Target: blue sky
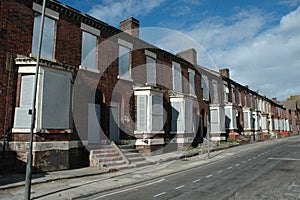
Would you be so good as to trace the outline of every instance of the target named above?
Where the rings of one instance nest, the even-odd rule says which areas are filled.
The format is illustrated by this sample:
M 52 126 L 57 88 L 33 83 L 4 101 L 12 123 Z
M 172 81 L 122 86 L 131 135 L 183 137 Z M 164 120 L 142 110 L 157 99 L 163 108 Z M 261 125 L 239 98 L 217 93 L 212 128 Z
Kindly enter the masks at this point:
M 231 78 L 244 85 L 249 85 L 252 90 L 259 90 L 261 94 L 266 95 L 270 98 L 277 97 L 282 101 L 291 95 L 300 94 L 300 0 L 176 0 L 125 0 L 121 1 L 115 0 L 104 0 L 100 1 L 90 0 L 61 0 L 61 2 L 101 20 L 119 29 L 119 21 L 132 16 L 140 20 L 141 28 L 152 27 L 168 30 L 161 32 L 160 37 L 152 38 L 142 32 L 141 37 L 146 40 L 172 52 L 177 52 L 189 48 L 188 42 L 177 43 L 183 40 L 175 33 L 179 33 L 191 38 L 204 49 L 213 61 L 214 66 L 210 66 L 205 60 L 198 56 L 198 63 L 216 69 L 226 67 L 230 69 Z M 177 41 L 176 46 L 173 41 Z

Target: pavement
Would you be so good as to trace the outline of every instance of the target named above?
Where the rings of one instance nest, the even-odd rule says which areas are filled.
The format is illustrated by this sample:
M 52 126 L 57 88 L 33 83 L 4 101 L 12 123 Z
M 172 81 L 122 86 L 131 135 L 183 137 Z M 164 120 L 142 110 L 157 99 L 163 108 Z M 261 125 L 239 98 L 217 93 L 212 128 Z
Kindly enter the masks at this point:
M 168 197 L 175 198 L 179 194 L 183 198 L 181 191 L 191 197 L 199 198 L 199 192 L 211 198 L 211 194 L 216 193 L 220 197 L 225 196 L 218 190 L 222 187 L 231 192 L 226 194 L 227 197 L 234 193 L 237 188 L 249 183 L 262 174 L 257 172 L 259 166 L 263 166 L 268 162 L 272 162 L 270 166 L 262 171 L 266 171 L 278 161 L 266 159 L 270 157 L 272 153 L 281 152 L 288 147 L 294 147 L 296 144 L 285 146 L 288 142 L 299 140 L 300 136 L 294 137 L 272 140 L 239 146 L 235 148 L 228 148 L 233 145 L 224 144 L 217 147 L 214 147 L 220 151 L 214 151 L 210 153 L 210 159 L 207 158 L 206 150 L 193 149 L 185 152 L 176 152 L 154 156 L 150 157 L 157 162 L 155 165 L 148 166 L 120 171 L 112 173 L 98 172 L 91 168 L 85 168 L 77 170 L 68 170 L 57 172 L 49 172 L 45 176 L 34 179 L 32 189 L 32 198 L 37 199 L 98 199 L 102 198 L 107 199 L 135 199 L 139 193 L 146 199 L 156 198 L 161 199 L 160 194 L 163 200 Z M 21 199 L 24 195 L 24 188 L 11 185 L 0 190 L 1 199 Z M 290 186 L 294 192 L 294 187 L 298 187 L 298 183 L 293 182 Z M 205 188 L 210 188 L 206 191 L 201 191 Z M 248 182 L 244 183 L 245 177 Z M 22 187 L 24 184 L 17 183 Z
M 37 184 L 50 182 L 59 180 L 77 178 L 89 176 L 102 175 L 100 174 L 110 173 L 109 169 L 101 169 L 89 167 L 84 168 L 67 170 L 49 172 L 41 173 L 37 173 L 32 175 L 32 185 Z M 149 156 L 145 156 L 146 160 L 151 162 L 153 165 L 180 159 L 186 158 L 197 155 L 207 153 L 208 149 L 205 145 L 201 148 L 189 149 L 185 151 L 178 151 L 156 155 Z M 25 173 L 12 173 L 10 174 L 6 174 L 0 175 L 0 190 L 8 189 L 18 187 L 25 186 Z M 217 146 L 212 147 L 210 151 L 218 151 L 238 146 L 238 143 L 224 143 Z M 122 170 L 117 173 L 113 173 L 117 176 L 129 173 L 130 170 Z

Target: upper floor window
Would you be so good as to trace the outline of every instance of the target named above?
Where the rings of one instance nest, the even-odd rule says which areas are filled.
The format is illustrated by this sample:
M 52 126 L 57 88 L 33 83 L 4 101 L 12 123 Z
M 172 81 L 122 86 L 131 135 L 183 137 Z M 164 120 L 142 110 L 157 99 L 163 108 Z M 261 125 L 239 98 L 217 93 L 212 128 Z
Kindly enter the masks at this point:
M 126 47 L 120 45 L 119 48 L 119 76 L 125 78 L 130 78 L 130 49 Z
M 96 54 L 97 38 L 96 36 L 90 33 L 83 31 L 82 34 L 82 47 L 81 62 L 81 66 L 88 67 L 86 68 L 96 69 Z
M 120 78 L 131 79 L 131 50 L 133 46 L 129 43 L 123 40 L 120 39 L 118 40 L 119 44 L 119 76 Z
M 232 103 L 235 103 L 235 88 L 232 84 L 231 86 L 231 99 Z
M 238 104 L 241 104 L 241 92 L 239 88 L 238 93 Z
M 189 94 L 191 95 L 195 95 L 195 71 L 190 69 L 188 69 L 189 75 Z
M 214 99 L 213 97 L 213 103 L 219 103 L 218 87 L 218 83 L 215 81 L 213 81 L 213 95 Z
M 249 94 L 250 107 L 253 108 L 253 98 L 252 94 Z
M 203 75 L 202 76 L 201 83 L 203 91 L 203 99 L 208 100 L 209 100 L 209 82 L 207 76 Z
M 173 68 L 172 66 L 173 76 L 173 90 L 177 91 L 178 92 L 182 92 L 182 73 L 181 69 L 180 64 L 173 62 Z
M 42 37 L 41 56 L 43 58 L 54 59 L 54 54 L 55 38 L 56 20 L 53 19 L 49 17 L 45 16 L 44 23 L 44 28 Z M 41 20 L 42 17 L 40 13 L 35 12 L 34 19 L 33 35 L 32 42 L 32 53 L 35 55 L 39 54 L 38 53 L 38 43 L 40 30 Z
M 228 97 L 229 91 L 228 86 L 226 82 L 224 82 L 223 88 L 224 86 L 223 91 L 224 95 L 223 93 L 224 96 L 224 102 L 228 102 Z
M 153 58 L 149 56 L 146 56 L 146 67 L 147 79 L 147 83 L 150 84 L 156 84 L 156 60 Z
M 97 29 L 93 27 L 87 25 L 83 23 L 81 23 L 82 35 L 82 45 L 81 62 L 81 66 L 86 67 L 90 69 L 97 69 L 97 41 L 99 35 L 100 37 L 100 30 Z
M 247 94 L 248 93 L 244 92 L 244 106 L 247 106 Z

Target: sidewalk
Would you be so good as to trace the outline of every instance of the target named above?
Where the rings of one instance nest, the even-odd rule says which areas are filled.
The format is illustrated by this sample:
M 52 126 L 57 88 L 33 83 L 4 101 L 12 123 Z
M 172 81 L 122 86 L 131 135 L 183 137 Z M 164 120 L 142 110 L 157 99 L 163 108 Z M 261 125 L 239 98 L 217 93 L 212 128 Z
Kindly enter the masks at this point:
M 77 169 L 58 171 L 51 172 L 32 174 L 32 184 L 36 184 L 43 183 L 60 180 L 65 179 L 78 178 L 88 176 L 98 175 L 108 173 L 110 171 L 106 169 L 102 169 L 87 167 L 83 168 Z M 207 153 L 207 147 L 202 147 L 201 149 L 196 148 L 185 151 L 177 151 L 169 153 L 161 154 L 162 155 L 145 156 L 146 160 L 147 160 L 153 163 L 153 165 L 156 164 L 167 162 L 180 159 L 197 155 Z M 8 174 L 0 175 L 0 190 L 8 189 L 18 187 L 25 186 L 25 173 L 15 173 L 13 174 Z M 216 151 L 225 149 L 237 146 L 240 144 L 230 143 L 225 143 L 215 147 L 210 150 L 212 151 Z M 123 175 L 131 172 L 125 171 L 120 171 L 114 174 L 114 176 L 118 176 Z

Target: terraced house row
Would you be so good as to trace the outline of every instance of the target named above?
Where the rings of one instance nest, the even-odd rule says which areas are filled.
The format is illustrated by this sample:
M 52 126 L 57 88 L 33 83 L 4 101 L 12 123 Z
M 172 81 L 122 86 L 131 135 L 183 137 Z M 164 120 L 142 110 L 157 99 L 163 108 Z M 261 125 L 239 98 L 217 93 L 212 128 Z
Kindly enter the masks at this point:
M 290 133 L 299 134 L 299 113 L 297 107 L 291 112 L 274 99 L 270 99 L 230 79 L 228 68 L 214 71 L 197 64 L 197 53 L 195 49 L 189 49 L 174 55 L 139 39 L 139 21 L 132 17 L 120 22 L 120 30 L 57 1 L 49 0 L 47 4 L 37 88 L 33 154 L 33 165 L 36 171 L 49 171 L 81 167 L 100 164 L 104 159 L 94 162 L 93 154 L 102 154 L 101 146 L 111 146 L 128 165 L 131 160 L 120 150 L 121 145 L 130 144 L 141 154 L 155 154 L 184 149 L 189 146 L 195 146 L 209 136 L 212 141 L 224 141 L 229 138 L 236 139 L 262 140 L 274 137 L 288 136 Z M 1 11 L 0 22 L 0 39 L 1 43 L 0 54 L 0 125 L 1 147 L 1 170 L 24 170 L 26 160 L 30 129 L 35 71 L 38 40 L 41 18 L 42 0 L 2 0 L 0 4 Z

